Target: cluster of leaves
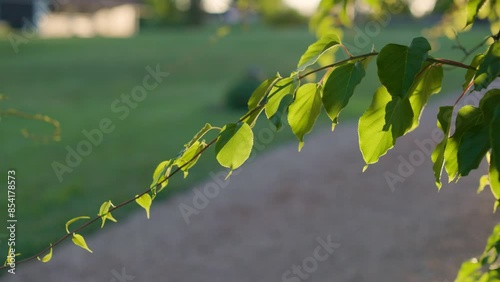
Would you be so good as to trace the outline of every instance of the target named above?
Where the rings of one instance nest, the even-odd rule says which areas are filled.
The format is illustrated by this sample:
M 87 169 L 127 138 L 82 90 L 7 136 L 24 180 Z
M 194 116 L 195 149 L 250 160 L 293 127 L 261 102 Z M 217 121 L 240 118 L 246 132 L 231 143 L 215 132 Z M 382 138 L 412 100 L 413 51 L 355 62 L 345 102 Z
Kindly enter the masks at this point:
M 165 189 L 171 177 L 182 171 L 185 178 L 205 151 L 214 144 L 216 158 L 220 165 L 230 169 L 228 177 L 248 160 L 252 151 L 254 140 L 253 128 L 260 116 L 264 115 L 277 129 L 281 129 L 285 116 L 291 129 L 299 141 L 299 152 L 304 145 L 305 136 L 312 131 L 318 117 L 324 111 L 331 120 L 333 131 L 339 122 L 340 113 L 347 106 L 357 87 L 367 74 L 366 68 L 376 56 L 377 74 L 381 85 L 374 93 L 371 104 L 358 121 L 359 147 L 367 167 L 376 162 L 395 146 L 397 139 L 417 128 L 424 108 L 431 96 L 440 92 L 444 74 L 443 64 L 465 69 L 462 97 L 473 91 L 483 91 L 500 75 L 500 43 L 497 36 L 492 36 L 495 40 L 484 53 L 477 54 L 469 65 L 453 61 L 430 57 L 431 46 L 426 38 L 416 37 L 409 45 L 387 44 L 378 52 L 373 49 L 371 53 L 352 55 L 342 43 L 337 33 L 326 33 L 310 46 L 301 57 L 294 72 L 283 78 L 279 73 L 263 82 L 253 93 L 248 102 L 248 112 L 236 122 L 217 127 L 207 124 L 188 142 L 175 158 L 160 162 L 153 174 L 153 181 L 146 191 L 121 204 L 113 205 L 111 201 L 106 201 L 102 204 L 96 217 L 80 216 L 72 219 L 66 223 L 67 235 L 40 253 L 46 255 L 38 259 L 46 263 L 52 258 L 52 247 L 69 237 L 79 247 L 92 252 L 79 232 L 94 222 L 101 220 L 101 228 L 108 220 L 116 222 L 111 212 L 134 201 L 146 211 L 146 216 L 150 218 L 150 208 L 158 193 Z M 483 159 L 487 158 L 489 165 L 489 173 L 481 179 L 481 190 L 488 185 L 499 203 L 500 191 L 500 89 L 492 89 L 485 94 L 477 107 L 468 105 L 458 109 L 454 106 L 445 106 L 440 109 L 437 119 L 445 137 L 436 147 L 432 155 L 437 187 L 441 187 L 442 170 L 446 171 L 450 183 L 478 168 Z M 500 281 L 496 264 L 500 242 L 500 227 L 496 227 L 481 258 L 464 264 L 456 281 Z M 344 49 L 348 58 L 313 69 L 324 55 L 335 49 Z M 327 11 L 332 3 L 336 5 L 350 1 L 322 1 L 321 8 Z M 303 79 L 318 73 L 324 74 L 318 81 L 303 83 Z M 78 220 L 88 220 L 85 224 L 71 231 L 69 226 Z M 218 135 L 210 142 L 203 139 L 214 130 Z M 481 274 L 486 265 L 487 273 Z

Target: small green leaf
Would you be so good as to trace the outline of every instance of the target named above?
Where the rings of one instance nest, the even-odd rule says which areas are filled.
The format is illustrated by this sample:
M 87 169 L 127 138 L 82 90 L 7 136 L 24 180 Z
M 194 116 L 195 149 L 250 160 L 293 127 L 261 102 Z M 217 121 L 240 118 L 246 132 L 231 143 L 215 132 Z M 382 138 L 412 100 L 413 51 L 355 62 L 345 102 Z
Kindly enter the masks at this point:
M 140 197 L 139 198 L 137 194 L 135 202 L 136 201 L 138 205 L 145 209 L 147 216 L 148 220 L 150 217 L 150 208 L 152 203 L 152 199 L 150 195 L 146 193 L 147 194 L 144 194 Z
M 90 252 L 91 253 L 93 253 L 91 249 L 90 250 L 86 243 L 84 237 L 79 234 L 73 233 L 72 240 L 74 244 Z
M 465 81 L 463 85 L 463 89 L 464 91 L 469 87 L 470 83 L 474 80 L 477 70 L 477 67 L 483 62 L 484 58 L 484 54 L 477 54 L 473 59 L 470 65 L 475 68 L 476 68 L 476 70 L 470 70 L 472 69 L 467 70 L 465 77 Z
M 184 146 L 187 148 L 191 147 L 194 143 L 200 140 L 206 134 L 213 129 L 215 128 L 211 125 L 207 123 L 193 138 L 189 143 Z
M 483 114 L 481 109 L 468 105 L 460 109 L 457 116 L 455 133 L 448 139 L 445 150 L 445 168 L 450 182 L 456 179 L 459 173 L 458 155 L 459 147 L 462 138 L 467 131 L 469 129 L 481 123 L 483 118 Z
M 216 157 L 219 163 L 224 167 L 234 170 L 240 167 L 249 157 L 252 150 L 254 139 L 253 133 L 251 127 L 246 123 L 240 123 L 236 124 L 229 124 L 224 127 L 220 134 L 216 144 Z
M 271 123 L 276 127 L 276 130 L 280 130 L 283 124 L 282 117 L 283 119 L 283 115 L 287 113 L 288 108 L 293 101 L 293 99 L 292 95 L 288 95 L 283 98 L 277 111 L 273 116 L 268 119 L 272 122 Z
M 183 152 L 181 156 L 177 159 L 175 163 L 184 173 L 184 178 L 186 178 L 188 174 L 189 169 L 191 169 L 197 162 L 200 158 L 201 157 L 200 152 L 205 149 L 207 145 L 206 144 L 205 142 L 196 141 L 195 143 L 194 143 Z
M 411 106 L 408 99 L 402 99 L 398 97 L 391 97 L 386 88 L 382 86 L 376 92 L 369 108 L 362 116 L 359 121 L 358 131 L 360 148 L 364 159 L 367 165 L 378 162 L 379 158 L 387 153 L 387 151 L 394 147 L 397 138 L 401 137 L 411 129 L 413 120 L 413 114 Z
M 315 64 L 318 59 L 326 52 L 332 48 L 340 45 L 340 40 L 338 35 L 332 33 L 326 35 L 322 37 L 316 42 L 309 46 L 307 50 L 300 59 L 296 70 L 300 72 L 304 70 L 309 66 Z
M 105 201 L 101 206 L 98 215 L 99 216 L 101 217 L 102 223 L 101 228 L 103 228 L 106 220 L 110 220 L 114 222 L 118 222 L 117 221 L 112 215 L 109 211 L 110 207 L 113 206 L 112 202 L 110 201 Z
M 243 119 L 241 121 L 248 124 L 249 126 L 253 128 L 255 125 L 262 112 L 264 111 L 265 105 L 260 105 L 260 106 L 251 110 L 244 116 L 247 116 Z
M 442 173 L 444 166 L 445 159 L 444 158 L 446 146 L 449 137 L 451 126 L 451 122 L 453 111 L 453 106 L 446 106 L 440 108 L 438 115 L 438 121 L 437 126 L 443 131 L 444 135 L 443 139 L 436 147 L 433 152 L 431 157 L 434 165 L 433 166 L 434 173 L 438 189 L 442 188 L 441 179 Z
M 365 75 L 365 70 L 363 64 L 359 62 L 355 63 L 348 63 L 340 66 L 334 69 L 329 76 L 324 86 L 322 100 L 326 111 L 333 123 L 332 131 L 338 123 L 338 118 L 340 113 L 347 105 L 354 92 L 357 85 L 361 82 Z
M 418 127 L 420 118 L 424 109 L 427 104 L 429 99 L 431 96 L 440 92 L 442 88 L 443 77 L 444 75 L 443 71 L 443 67 L 439 65 L 432 65 L 428 63 L 424 63 L 422 70 L 416 78 L 409 92 L 409 100 L 412 108 L 413 114 L 413 124 L 411 130 L 413 130 Z
M 467 130 L 463 135 L 460 142 L 457 154 L 458 172 L 460 177 L 469 175 L 470 171 L 478 168 L 481 162 L 490 148 L 490 138 L 489 133 L 490 129 L 487 125 L 481 124 L 482 125 L 477 125 Z
M 68 221 L 65 226 L 67 233 L 70 234 L 69 227 L 71 224 L 81 219 L 90 219 L 90 217 L 86 216 L 79 216 L 81 217 L 76 217 Z
M 474 83 L 474 90 L 479 91 L 488 87 L 494 79 L 495 80 L 500 74 L 500 42 L 496 41 L 489 48 L 483 60 L 479 66 Z
M 377 58 L 378 75 L 381 82 L 392 96 L 403 98 L 407 96 L 416 76 L 422 68 L 422 65 L 428 57 L 428 51 L 432 50 L 429 43 L 424 37 L 414 38 L 409 47 L 395 44 L 388 44 L 383 48 Z
M 160 192 L 168 183 L 168 180 L 166 180 L 172 165 L 173 161 L 172 160 L 168 160 L 160 163 L 155 170 L 153 174 L 153 181 L 150 187 L 156 189 L 156 186 L 158 186 L 158 183 L 162 183 L 160 189 L 156 192 Z
M 288 122 L 294 134 L 296 135 L 300 142 L 299 147 L 299 152 L 302 148 L 304 143 L 304 136 L 311 131 L 320 113 L 322 105 L 320 88 L 315 83 L 309 83 L 300 87 L 297 91 L 295 99 L 289 107 L 288 116 Z
M 491 251 L 493 249 L 495 249 L 500 250 L 500 224 L 497 224 L 494 228 L 494 229 L 488 239 L 483 254 L 484 255 Z
M 464 263 L 463 263 L 460 268 L 456 279 L 455 278 L 455 282 L 472 282 L 479 281 L 479 280 L 481 273 L 481 264 L 475 259 L 472 260 Z
M 294 95 L 296 90 L 298 86 L 298 81 L 293 77 L 289 77 L 281 80 L 276 83 L 271 90 L 269 96 L 265 109 L 266 116 L 270 119 L 273 115 L 274 116 L 279 109 L 282 101 L 285 96 L 290 95 Z
M 487 0 L 468 0 L 467 7 L 467 22 L 466 26 L 470 26 L 469 25 L 474 23 L 475 20 L 480 9 L 486 1 Z
M 479 187 L 478 187 L 477 192 L 479 195 L 482 191 L 483 192 L 487 185 L 488 187 L 489 185 L 489 176 L 487 175 L 483 175 L 480 179 Z
M 497 106 L 492 120 L 490 126 L 490 142 L 492 147 L 491 154 L 489 173 L 489 177 L 490 187 L 496 199 L 500 199 L 500 175 L 499 171 L 500 165 L 500 106 Z
M 51 247 L 48 254 L 46 254 L 43 258 L 37 257 L 38 260 L 44 263 L 46 263 L 50 261 L 52 257 L 53 252 L 52 245 L 51 243 L 50 245 Z
M 248 102 L 248 110 L 252 110 L 258 107 L 262 101 L 266 96 L 270 89 L 280 77 L 279 75 L 274 77 L 266 80 L 254 91 L 250 98 Z

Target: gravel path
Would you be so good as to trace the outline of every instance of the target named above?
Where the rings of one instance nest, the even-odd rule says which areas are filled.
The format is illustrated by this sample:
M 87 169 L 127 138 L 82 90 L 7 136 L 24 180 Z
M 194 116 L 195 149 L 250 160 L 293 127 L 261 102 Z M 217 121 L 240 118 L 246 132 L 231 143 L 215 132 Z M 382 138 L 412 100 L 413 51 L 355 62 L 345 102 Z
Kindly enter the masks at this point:
M 227 281 L 249 282 L 302 281 L 376 281 L 426 281 L 452 281 L 461 262 L 480 252 L 498 217 L 492 214 L 493 199 L 490 193 L 476 194 L 478 172 L 464 179 L 457 185 L 447 185 L 438 193 L 432 175 L 432 165 L 428 157 L 420 165 L 418 157 L 426 153 L 414 143 L 431 141 L 431 132 L 435 127 L 436 107 L 430 107 L 424 114 L 421 128 L 399 141 L 397 146 L 378 164 L 361 173 L 363 164 L 357 143 L 356 122 L 340 124 L 333 135 L 328 129 L 316 130 L 316 134 L 306 137 L 306 147 L 298 154 L 296 142 L 281 147 L 258 158 L 245 166 L 238 175 L 231 178 L 229 184 L 217 191 L 212 181 L 199 185 L 196 189 L 154 206 L 151 220 L 146 220 L 143 210 L 116 224 L 109 223 L 103 231 L 86 239 L 95 254 L 90 254 L 69 243 L 55 250 L 53 259 L 48 265 L 36 262 L 18 266 L 16 276 L 8 275 L 5 281 L 109 281 L 113 282 L 134 281 L 146 282 Z M 383 175 L 388 172 L 398 174 L 398 166 L 412 158 L 415 164 L 403 172 L 404 182 L 395 184 L 392 190 Z M 196 197 L 194 191 L 206 189 L 213 198 L 205 202 Z M 192 208 L 188 225 L 178 207 L 183 204 Z M 192 199 L 200 200 L 195 206 Z

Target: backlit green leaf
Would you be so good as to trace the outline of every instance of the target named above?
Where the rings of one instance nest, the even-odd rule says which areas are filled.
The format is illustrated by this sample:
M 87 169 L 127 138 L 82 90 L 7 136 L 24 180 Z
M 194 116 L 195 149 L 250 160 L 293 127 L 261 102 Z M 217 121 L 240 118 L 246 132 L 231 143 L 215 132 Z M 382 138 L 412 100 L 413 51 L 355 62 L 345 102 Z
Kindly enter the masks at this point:
M 53 252 L 52 245 L 51 243 L 51 247 L 48 254 L 46 254 L 43 258 L 37 257 L 38 260 L 44 263 L 46 263 L 50 261 L 52 257 Z
M 479 91 L 488 87 L 494 79 L 495 80 L 500 74 L 500 42 L 494 42 L 489 48 L 483 60 L 479 66 L 474 83 L 474 90 Z
M 261 105 L 251 110 L 247 113 L 241 121 L 248 124 L 249 126 L 253 128 L 255 125 L 262 112 L 264 111 L 265 105 Z
M 500 167 L 500 106 L 497 106 L 492 120 L 490 126 L 490 142 L 492 147 L 491 154 L 490 164 L 489 175 L 490 186 L 493 193 L 497 199 L 500 199 L 500 175 L 499 171 Z
M 482 6 L 486 1 L 487 0 L 468 0 L 467 7 L 467 22 L 466 26 L 470 25 L 470 24 L 474 23 L 475 20 L 479 11 Z
M 395 145 L 396 139 L 402 136 L 412 127 L 413 115 L 412 109 L 408 99 L 402 99 L 399 97 L 391 97 L 386 88 L 382 86 L 376 92 L 370 106 L 360 119 L 358 128 L 360 148 L 364 159 L 367 165 L 375 163 Z
M 248 110 L 252 110 L 258 107 L 270 89 L 274 84 L 280 77 L 279 76 L 275 76 L 275 77 L 265 80 L 253 93 L 250 98 L 248 102 Z
M 153 179 L 152 183 L 150 187 L 156 189 L 158 185 L 158 183 L 162 183 L 161 184 L 159 188 L 160 192 L 168 183 L 168 179 L 167 178 L 173 162 L 172 160 L 168 160 L 160 163 L 155 170 L 153 174 Z
M 342 65 L 334 69 L 329 76 L 324 86 L 322 100 L 326 111 L 333 123 L 332 131 L 338 123 L 338 117 L 340 113 L 347 105 L 354 92 L 355 88 L 362 80 L 365 75 L 365 70 L 363 64 L 359 62 L 355 63 L 350 63 Z
M 472 282 L 479 281 L 479 279 L 481 275 L 481 264 L 475 259 L 472 260 L 464 263 L 463 263 L 460 268 L 456 279 L 455 278 L 455 282 Z
M 102 221 L 101 228 L 103 228 L 106 220 L 110 220 L 114 222 L 118 222 L 117 221 L 112 215 L 109 211 L 109 210 L 113 205 L 111 201 L 105 201 L 101 206 L 99 211 L 98 216 L 100 216 Z
M 317 84 L 309 83 L 300 87 L 297 91 L 295 99 L 289 107 L 288 116 L 288 122 L 293 132 L 299 140 L 299 152 L 302 148 L 304 143 L 304 136 L 311 131 L 320 113 L 322 105 L 320 89 Z
M 189 169 L 193 167 L 197 162 L 201 156 L 200 152 L 205 148 L 206 148 L 206 143 L 204 142 L 196 141 L 195 143 L 190 146 L 192 147 L 187 148 L 179 158 L 177 159 L 175 164 L 184 172 L 184 178 L 186 178 L 188 174 Z
M 482 111 L 478 108 L 471 106 L 467 105 L 460 109 L 457 116 L 455 133 L 448 140 L 445 150 L 445 168 L 449 178 L 449 182 L 450 182 L 456 179 L 459 173 L 458 155 L 459 147 L 462 138 L 467 131 L 471 128 L 481 123 L 483 116 Z
M 193 138 L 189 143 L 184 146 L 187 148 L 191 147 L 194 143 L 200 140 L 206 134 L 211 130 L 214 129 L 211 125 L 207 123 Z
M 470 128 L 464 133 L 460 143 L 457 155 L 458 169 L 459 176 L 467 176 L 470 172 L 470 171 L 478 168 L 481 162 L 490 148 L 489 126 L 484 124 L 480 124 Z
M 220 134 L 216 144 L 216 157 L 219 163 L 224 167 L 234 170 L 240 167 L 249 157 L 252 150 L 254 139 L 253 133 L 251 127 L 246 123 L 240 123 L 236 124 L 229 124 L 225 126 Z
M 276 127 L 276 130 L 280 130 L 283 124 L 283 115 L 287 113 L 288 108 L 293 101 L 293 99 L 292 95 L 288 95 L 283 98 L 277 111 L 273 116 L 268 119 L 272 122 L 271 123 Z
M 480 179 L 479 188 L 478 186 L 477 192 L 478 194 L 482 192 L 483 192 L 487 185 L 488 187 L 489 185 L 489 176 L 487 175 L 483 175 Z
M 443 139 L 436 147 L 433 152 L 431 157 L 434 165 L 433 166 L 434 173 L 437 186 L 439 190 L 442 186 L 441 182 L 441 178 L 445 160 L 444 158 L 446 146 L 449 136 L 450 132 L 452 115 L 453 111 L 453 106 L 446 106 L 440 108 L 438 115 L 438 121 L 437 126 L 443 131 L 444 135 Z
M 147 214 L 147 217 L 149 220 L 150 216 L 150 208 L 152 203 L 152 199 L 150 195 L 146 193 L 147 194 L 144 194 L 140 197 L 139 198 L 137 194 L 136 197 L 136 203 L 143 208 L 144 208 Z
M 428 51 L 432 50 L 429 43 L 424 37 L 418 37 L 413 40 L 409 47 L 395 44 L 388 44 L 382 49 L 377 59 L 378 75 L 381 82 L 392 96 L 403 98 L 407 96 L 416 76 L 421 69 L 422 65 L 428 57 Z
M 306 52 L 302 56 L 299 61 L 297 68 L 298 72 L 305 70 L 309 66 L 315 64 L 319 57 L 325 53 L 325 52 L 334 47 L 340 45 L 340 40 L 337 34 L 330 33 L 322 37 L 316 42 L 309 46 Z
M 427 104 L 430 97 L 435 94 L 439 93 L 441 90 L 443 79 L 443 67 L 439 65 L 432 65 L 428 63 L 424 63 L 424 66 L 421 71 L 416 78 L 410 90 L 409 99 L 413 112 L 413 124 L 411 130 L 412 130 L 418 127 L 420 118 L 424 109 Z
M 69 228 L 70 225 L 75 222 L 81 219 L 90 219 L 90 217 L 86 216 L 79 216 L 81 217 L 76 217 L 68 221 L 65 225 L 66 230 L 68 234 L 70 233 Z
M 469 86 L 474 79 L 476 74 L 477 70 L 474 70 L 468 69 L 465 76 L 465 81 L 463 85 L 463 90 L 465 91 Z M 477 54 L 473 59 L 470 65 L 476 68 L 483 62 L 485 54 Z
M 74 244 L 90 252 L 91 253 L 93 253 L 91 249 L 88 247 L 84 238 L 84 237 L 79 234 L 73 233 L 72 240 Z
M 265 110 L 266 115 L 269 119 L 274 116 L 280 107 L 282 101 L 285 96 L 290 95 L 294 95 L 299 83 L 294 77 L 289 77 L 281 80 L 276 83 L 270 91 L 268 101 L 266 105 Z

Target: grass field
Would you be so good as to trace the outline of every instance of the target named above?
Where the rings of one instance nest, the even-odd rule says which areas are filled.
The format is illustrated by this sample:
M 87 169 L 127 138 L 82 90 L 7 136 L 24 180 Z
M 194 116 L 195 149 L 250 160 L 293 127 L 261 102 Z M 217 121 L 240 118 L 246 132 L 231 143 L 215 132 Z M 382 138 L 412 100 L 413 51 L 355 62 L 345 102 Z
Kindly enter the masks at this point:
M 117 204 L 144 190 L 150 185 L 152 172 L 158 163 L 176 155 L 185 143 L 206 121 L 218 126 L 235 121 L 244 113 L 226 109 L 223 103 L 225 90 L 251 66 L 258 66 L 271 75 L 277 71 L 286 74 L 292 70 L 301 54 L 314 39 L 306 29 L 275 30 L 262 28 L 252 28 L 248 31 L 236 30 L 215 44 L 209 42 L 214 29 L 208 28 L 202 30 L 158 31 L 145 33 L 131 39 L 89 39 L 33 40 L 19 47 L 19 53 L 15 54 L 8 40 L 0 40 L 0 92 L 10 97 L 0 103 L 0 109 L 15 108 L 30 113 L 43 113 L 61 121 L 62 141 L 55 143 L 43 144 L 21 137 L 19 128 L 26 128 L 35 133 L 51 134 L 51 127 L 43 123 L 7 118 L 0 123 L 0 173 L 6 174 L 7 169 L 17 169 L 17 249 L 24 255 L 32 254 L 65 233 L 64 224 L 70 218 L 82 215 L 95 216 L 102 201 L 110 200 Z M 82 131 L 96 129 L 103 118 L 109 118 L 115 127 L 112 133 L 104 135 L 103 142 L 92 150 L 72 172 L 63 175 L 63 182 L 59 181 L 52 167 L 53 162 L 65 163 L 68 146 L 75 149 L 79 142 L 86 139 Z M 124 93 L 129 94 L 135 86 L 142 85 L 147 65 L 154 69 L 157 65 L 169 75 L 134 108 L 130 108 L 130 114 L 123 120 L 111 108 L 114 101 Z M 209 152 L 191 172 L 187 180 L 176 179 L 168 187 L 168 191 L 182 191 L 207 177 L 208 172 L 222 170 L 215 164 L 213 150 Z M 375 72 L 371 72 L 359 88 L 344 116 L 348 118 L 360 114 L 365 110 L 378 83 Z M 400 26 L 386 29 L 379 35 L 370 39 L 379 51 L 386 42 L 409 43 L 419 30 L 415 26 Z M 444 92 L 459 89 L 464 72 L 460 70 L 447 73 Z M 451 49 L 451 44 L 443 41 L 439 52 L 432 55 L 460 59 L 460 52 Z M 475 42 L 487 34 L 486 30 L 470 33 L 462 42 Z M 273 145 L 292 140 L 288 129 L 277 138 Z M 5 221 L 6 201 L 2 194 L 0 205 L 0 223 Z M 6 232 L 2 224 L 0 253 L 6 253 L 5 238 Z M 120 222 L 131 207 L 113 214 Z M 350 40 L 355 34 L 347 31 L 346 40 Z

